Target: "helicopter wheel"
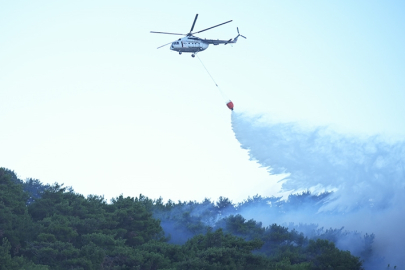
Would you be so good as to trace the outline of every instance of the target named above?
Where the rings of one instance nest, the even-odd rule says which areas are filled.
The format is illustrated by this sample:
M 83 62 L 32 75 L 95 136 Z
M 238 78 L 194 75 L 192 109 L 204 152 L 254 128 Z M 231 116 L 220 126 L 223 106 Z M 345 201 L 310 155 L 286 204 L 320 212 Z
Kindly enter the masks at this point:
M 195 54 L 190 55 L 194 58 L 195 56 Z
M 183 52 L 179 52 L 179 55 L 183 54 L 181 53 Z

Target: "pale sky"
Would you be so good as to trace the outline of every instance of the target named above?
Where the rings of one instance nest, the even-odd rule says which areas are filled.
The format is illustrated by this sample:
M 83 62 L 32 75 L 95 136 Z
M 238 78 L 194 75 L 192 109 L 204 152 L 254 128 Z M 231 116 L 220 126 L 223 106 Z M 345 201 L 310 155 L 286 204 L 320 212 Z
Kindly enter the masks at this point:
M 251 114 L 262 114 L 274 121 L 293 122 L 314 126 L 329 126 L 338 132 L 363 136 L 381 135 L 386 138 L 402 139 L 405 134 L 404 116 L 405 112 L 405 22 L 403 1 L 220 1 L 7 1 L 0 1 L 0 166 L 13 170 L 22 179 L 32 177 L 46 183 L 62 183 L 85 195 L 92 194 L 103 195 L 108 199 L 119 195 L 136 196 L 141 193 L 152 198 L 201 201 L 205 197 L 213 199 L 224 196 L 238 202 L 256 194 L 267 196 L 275 195 L 278 191 L 277 176 L 270 175 L 254 161 L 250 161 L 247 152 L 241 148 L 231 129 L 231 115 L 217 89 L 197 59 L 185 53 L 180 56 L 166 47 L 156 50 L 159 46 L 174 40 L 179 36 L 150 34 L 149 31 L 188 32 L 197 13 L 196 31 L 230 20 L 234 22 L 197 35 L 203 38 L 229 39 L 237 35 L 236 26 L 246 38 L 233 45 L 211 46 L 199 56 L 226 95 L 234 102 L 236 111 Z

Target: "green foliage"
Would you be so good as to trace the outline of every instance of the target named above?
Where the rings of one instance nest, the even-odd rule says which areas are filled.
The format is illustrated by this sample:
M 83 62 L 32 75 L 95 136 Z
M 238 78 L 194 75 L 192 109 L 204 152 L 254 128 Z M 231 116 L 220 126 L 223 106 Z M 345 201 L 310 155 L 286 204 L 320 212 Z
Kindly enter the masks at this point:
M 252 254 L 252 251 L 261 247 L 262 243 L 260 240 L 245 241 L 241 238 L 228 234 L 226 234 L 220 229 L 213 232 L 209 230 L 205 235 L 199 235 L 192 238 L 183 245 L 183 252 L 187 255 L 187 259 L 177 263 L 178 269 L 268 269 L 270 262 L 268 259 L 262 256 Z
M 326 240 L 317 239 L 316 241 L 310 240 L 309 245 L 306 250 L 310 257 L 313 264 L 312 269 L 317 270 L 325 269 L 348 270 L 361 269 L 361 261 L 356 257 L 351 256 L 350 252 L 346 251 L 341 251 L 335 247 L 333 243 Z
M 120 196 L 112 200 L 108 205 L 102 197 L 90 196 L 86 198 L 59 184 L 55 184 L 43 192 L 42 197 L 29 205 L 29 213 L 39 226 L 34 241 L 30 241 L 24 253 L 35 262 L 48 265 L 55 269 L 65 269 L 69 268 L 80 269 L 99 269 L 100 265 L 119 267 L 139 266 L 146 260 L 149 264 L 152 259 L 161 260 L 160 259 L 144 252 L 135 252 L 134 248 L 142 245 L 154 239 L 162 240 L 163 231 L 158 220 L 153 219 L 152 214 L 146 210 L 144 203 L 133 198 Z
M 14 269 L 18 266 L 16 264 L 12 259 L 10 253 L 11 245 L 6 237 L 2 239 L 2 244 L 0 247 L 0 270 L 3 270 Z
M 240 236 L 246 239 L 251 239 L 260 238 L 265 234 L 265 230 L 260 222 L 258 223 L 252 219 L 247 221 L 242 216 L 238 214 L 239 215 L 231 215 L 226 218 L 222 219 L 218 224 L 219 227 L 223 227 L 226 231 L 234 235 Z
M 21 256 L 15 256 L 13 257 L 10 255 L 11 245 L 6 237 L 2 239 L 2 244 L 0 247 L 0 270 L 19 270 L 23 269 L 28 270 L 49 270 L 49 267 L 44 265 L 39 265 L 35 264 Z
M 274 264 L 273 265 L 273 269 L 280 270 L 311 270 L 312 268 L 312 267 L 311 263 L 307 262 L 305 262 L 297 264 L 291 264 L 291 260 L 287 257 L 284 257 L 282 260 Z
M 156 238 L 163 237 L 163 232 L 158 220 L 153 219 L 152 214 L 146 210 L 144 206 L 138 201 L 131 197 L 124 198 L 122 195 L 112 200 L 113 215 L 113 219 L 118 222 L 117 226 L 124 230 L 122 236 L 126 240 L 126 244 L 130 246 L 137 246 Z
M 292 270 L 313 269 L 361 269 L 361 261 L 346 251 L 340 251 L 332 243 L 325 240 L 310 241 L 301 234 L 276 224 L 266 227 L 253 220 L 247 220 L 236 213 L 236 208 L 229 199 L 221 197 L 215 204 L 206 198 L 201 204 L 194 201 L 173 203 L 171 200 L 164 204 L 162 198 L 152 200 L 142 195 L 137 198 L 119 196 L 107 203 L 103 197 L 93 195 L 86 197 L 76 193 L 72 189 L 59 184 L 43 187 L 39 181 L 30 179 L 26 188 L 32 196 L 28 199 L 28 193 L 23 190 L 23 185 L 13 172 L 0 168 L 0 270 L 6 269 L 59 270 L 66 269 L 87 270 L 110 269 L 118 270 L 133 269 L 274 269 Z M 175 245 L 167 242 L 160 222 L 159 217 L 176 230 L 185 234 L 189 239 L 182 245 Z M 263 199 L 256 196 L 246 203 L 265 206 L 269 202 L 274 203 L 274 199 Z M 369 246 L 373 239 L 372 235 L 365 238 Z M 206 224 L 215 224 L 213 229 Z M 309 199 L 308 194 L 303 194 Z
M 3 168 L 0 168 L 0 239 L 6 237 L 11 245 L 13 255 L 18 254 L 25 241 L 30 238 L 31 233 L 34 228 L 30 216 L 28 215 L 27 208 L 25 203 L 28 197 L 28 196 L 24 191 L 18 180 L 13 172 Z

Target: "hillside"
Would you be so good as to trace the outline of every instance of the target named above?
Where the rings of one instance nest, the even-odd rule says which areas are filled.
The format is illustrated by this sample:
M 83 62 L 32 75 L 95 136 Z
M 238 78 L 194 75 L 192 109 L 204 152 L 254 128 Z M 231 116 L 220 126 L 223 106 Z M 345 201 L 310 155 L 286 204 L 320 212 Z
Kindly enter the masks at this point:
M 119 196 L 108 202 L 102 197 L 98 196 L 85 197 L 72 189 L 56 183 L 51 186 L 42 185 L 38 180 L 29 179 L 24 182 L 18 179 L 12 171 L 0 167 L 0 236 L 2 243 L 0 249 L 0 270 L 7 269 L 154 269 L 352 269 L 362 269 L 361 259 L 354 256 L 348 251 L 339 250 L 334 243 L 326 239 L 328 234 L 337 236 L 343 230 L 327 231 L 316 239 L 306 237 L 303 233 L 275 224 L 265 226 L 253 220 L 247 220 L 237 212 L 250 204 L 266 202 L 266 198 L 255 197 L 238 206 L 233 205 L 228 199 L 222 198 L 215 204 L 207 199 L 201 203 L 193 202 L 163 203 L 163 199 L 152 200 L 142 195 L 136 198 Z M 304 198 L 322 199 L 303 193 Z

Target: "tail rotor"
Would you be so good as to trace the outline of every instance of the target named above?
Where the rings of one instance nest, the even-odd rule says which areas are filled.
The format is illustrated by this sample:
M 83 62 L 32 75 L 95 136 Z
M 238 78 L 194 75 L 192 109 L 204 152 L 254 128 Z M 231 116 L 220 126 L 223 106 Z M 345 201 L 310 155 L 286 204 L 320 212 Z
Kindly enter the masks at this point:
M 237 28 L 238 36 L 237 37 L 241 36 L 242 37 L 246 39 L 248 39 L 246 37 L 240 34 L 238 27 Z
M 236 43 L 239 37 L 244 37 L 242 38 L 248 39 L 246 37 L 240 34 L 238 27 L 237 28 L 238 35 L 233 39 L 232 43 Z

